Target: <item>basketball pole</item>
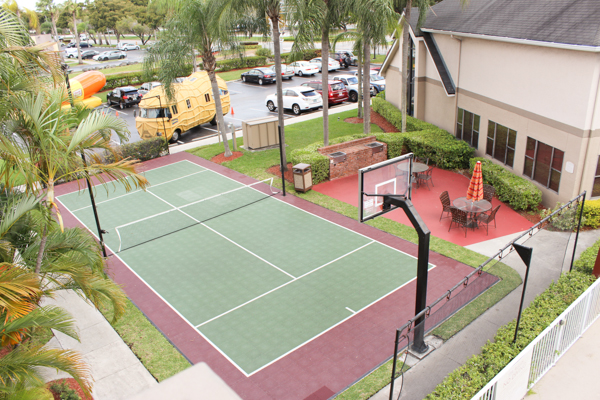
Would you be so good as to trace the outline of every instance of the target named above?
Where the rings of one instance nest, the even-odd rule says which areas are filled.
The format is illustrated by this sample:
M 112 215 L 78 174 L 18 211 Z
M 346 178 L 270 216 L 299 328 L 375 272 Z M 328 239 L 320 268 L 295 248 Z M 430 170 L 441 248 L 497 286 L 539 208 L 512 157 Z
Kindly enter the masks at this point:
M 285 167 L 283 163 L 283 155 L 284 149 L 282 145 L 282 139 L 281 126 L 278 125 L 278 136 L 279 140 L 280 158 L 280 166 L 282 182 L 283 196 L 286 196 L 285 179 L 284 173 L 285 171 Z
M 417 232 L 419 237 L 418 248 L 417 279 L 417 286 L 415 304 L 415 316 L 427 307 L 426 299 L 427 293 L 428 267 L 429 263 L 430 231 L 416 210 L 411 201 L 404 196 L 398 195 L 383 195 L 384 202 L 383 207 L 388 208 L 392 205 L 402 208 Z M 421 354 L 426 352 L 429 346 L 424 341 L 424 326 L 425 314 L 415 321 L 414 339 L 412 349 Z

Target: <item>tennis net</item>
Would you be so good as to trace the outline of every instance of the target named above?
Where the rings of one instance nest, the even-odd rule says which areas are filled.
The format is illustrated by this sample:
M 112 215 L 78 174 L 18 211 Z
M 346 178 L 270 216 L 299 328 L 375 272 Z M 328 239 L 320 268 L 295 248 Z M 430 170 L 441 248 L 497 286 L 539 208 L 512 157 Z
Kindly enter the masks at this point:
M 178 207 L 173 208 L 150 216 L 115 227 L 118 243 L 117 253 L 130 249 L 209 221 L 216 218 L 236 211 L 271 197 L 280 192 L 272 186 L 273 178 L 269 179 L 243 186 Z M 268 193 L 257 190 L 254 186 L 265 183 L 269 185 Z

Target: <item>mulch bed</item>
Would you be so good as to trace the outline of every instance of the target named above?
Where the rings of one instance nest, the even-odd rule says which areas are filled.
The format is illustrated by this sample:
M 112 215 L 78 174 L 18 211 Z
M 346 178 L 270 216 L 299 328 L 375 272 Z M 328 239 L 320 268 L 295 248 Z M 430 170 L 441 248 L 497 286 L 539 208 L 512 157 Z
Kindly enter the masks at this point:
M 61 379 L 53 381 L 47 383 L 47 387 L 50 388 L 51 384 L 57 382 L 55 383 L 60 383 L 64 381 L 65 381 L 70 388 L 74 390 L 75 390 L 82 400 L 93 400 L 93 398 L 88 396 L 84 395 L 82 390 L 77 382 L 72 378 L 67 378 L 65 379 Z M 54 400 L 61 400 L 59 394 L 55 393 L 51 390 L 50 390 L 53 396 Z
M 212 157 L 210 161 L 216 163 L 220 164 L 227 161 L 231 161 L 236 159 L 242 156 L 244 154 L 240 151 L 236 151 L 231 154 L 233 155 L 229 157 L 225 157 L 224 153 L 222 153 L 216 156 Z
M 291 183 L 293 183 L 293 178 L 292 163 L 288 163 L 287 166 L 287 170 L 285 173 L 285 180 Z M 267 172 L 271 174 L 275 175 L 281 178 L 281 176 L 280 165 L 275 165 L 267 169 Z
M 392 124 L 379 114 L 371 109 L 371 123 L 373 123 L 380 127 L 385 133 L 392 132 L 398 132 L 399 130 Z M 353 117 L 349 118 L 345 118 L 344 122 L 359 124 L 363 124 L 363 118 Z

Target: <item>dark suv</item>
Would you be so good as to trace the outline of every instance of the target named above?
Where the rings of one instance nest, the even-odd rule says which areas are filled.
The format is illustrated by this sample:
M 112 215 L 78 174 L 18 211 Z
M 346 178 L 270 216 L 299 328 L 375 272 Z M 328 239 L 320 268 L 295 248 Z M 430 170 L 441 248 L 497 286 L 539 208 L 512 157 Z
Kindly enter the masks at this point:
M 117 88 L 107 94 L 107 101 L 108 107 L 116 103 L 122 109 L 126 107 L 131 107 L 132 105 L 139 104 L 142 98 L 138 91 L 135 87 L 130 86 L 126 87 Z
M 348 68 L 351 64 L 352 66 L 357 65 L 357 57 L 356 57 L 349 51 L 339 51 L 334 53 L 333 53 L 331 57 L 332 58 L 339 62 L 341 67 L 344 68 Z
M 93 45 L 92 44 L 87 42 L 81 41 L 79 47 L 82 48 L 86 48 L 93 47 Z M 66 47 L 68 48 L 72 48 L 77 46 L 76 42 L 72 41 L 74 42 L 70 42 Z
M 338 104 L 348 100 L 349 97 L 348 92 L 344 84 L 340 81 L 336 81 L 330 80 L 328 86 L 328 105 Z M 305 83 L 300 86 L 307 86 L 312 88 L 322 95 L 323 87 L 322 81 L 310 81 Z

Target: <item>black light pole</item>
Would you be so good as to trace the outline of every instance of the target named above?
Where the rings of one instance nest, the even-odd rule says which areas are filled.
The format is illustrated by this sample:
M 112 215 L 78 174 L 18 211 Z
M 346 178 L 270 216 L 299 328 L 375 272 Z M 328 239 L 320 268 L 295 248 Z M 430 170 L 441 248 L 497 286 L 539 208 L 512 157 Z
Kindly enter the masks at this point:
M 106 258 L 107 254 L 103 239 L 103 233 L 108 233 L 101 228 L 99 220 L 94 197 L 92 191 L 92 186 L 87 173 L 85 177 L 86 180 L 90 198 L 93 211 L 97 228 L 98 234 L 104 257 Z M 68 73 L 68 65 L 62 63 L 62 69 L 64 73 L 65 77 L 68 94 L 71 107 L 74 106 Z M 85 156 L 82 150 L 81 155 L 84 166 L 87 166 Z
M 513 342 L 515 345 L 518 335 L 518 331 L 521 317 L 528 278 L 529 273 L 532 254 L 532 247 L 526 247 L 516 243 L 514 243 L 513 246 L 525 264 L 526 266 L 526 272 L 525 279 L 523 283 L 523 288 L 522 293 L 518 315 L 516 325 Z

